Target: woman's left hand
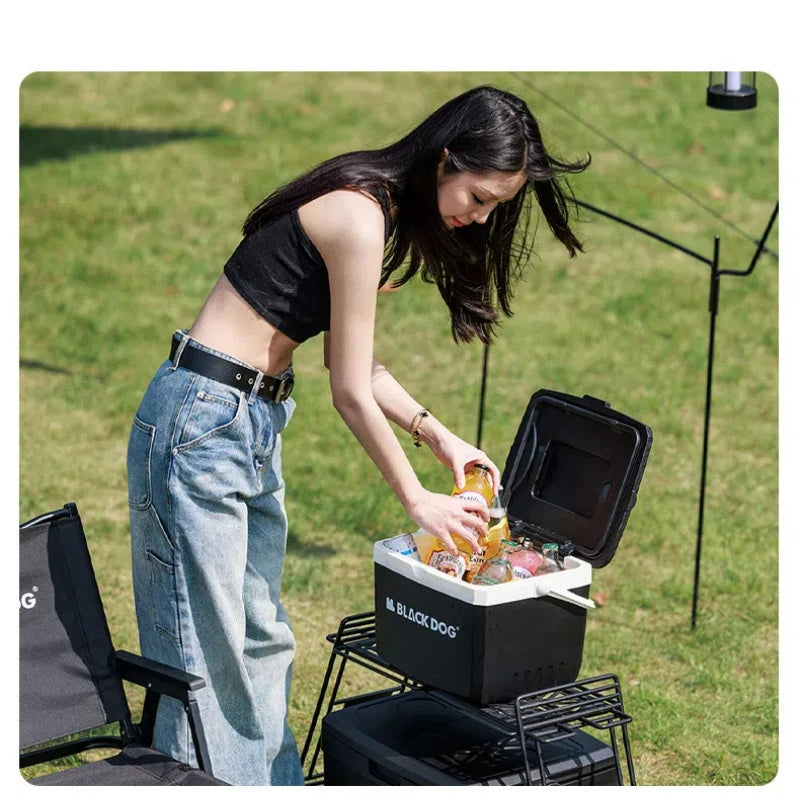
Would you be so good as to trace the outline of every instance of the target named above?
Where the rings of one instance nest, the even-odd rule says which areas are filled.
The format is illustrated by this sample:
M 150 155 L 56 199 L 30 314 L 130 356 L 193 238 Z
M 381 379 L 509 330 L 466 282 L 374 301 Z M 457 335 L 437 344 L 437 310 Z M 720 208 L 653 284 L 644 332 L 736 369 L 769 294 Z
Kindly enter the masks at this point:
M 464 441 L 448 431 L 444 432 L 430 446 L 435 457 L 452 471 L 455 484 L 459 489 L 465 485 L 465 475 L 474 465 L 479 463 L 489 467 L 494 494 L 499 496 L 501 475 L 498 468 L 485 452 Z

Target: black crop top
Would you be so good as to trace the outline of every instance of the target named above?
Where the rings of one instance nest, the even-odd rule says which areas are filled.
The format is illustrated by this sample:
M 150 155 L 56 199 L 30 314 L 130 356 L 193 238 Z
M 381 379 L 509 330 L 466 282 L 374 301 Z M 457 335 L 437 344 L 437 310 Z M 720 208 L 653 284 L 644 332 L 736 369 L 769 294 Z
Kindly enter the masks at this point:
M 327 268 L 320 254 L 303 229 L 296 208 L 292 211 L 270 220 L 259 229 L 242 239 L 224 267 L 224 274 L 237 291 L 261 316 L 294 341 L 302 342 L 330 328 L 330 296 Z M 393 224 L 389 212 L 388 198 L 377 198 L 386 218 L 385 241 L 390 236 Z

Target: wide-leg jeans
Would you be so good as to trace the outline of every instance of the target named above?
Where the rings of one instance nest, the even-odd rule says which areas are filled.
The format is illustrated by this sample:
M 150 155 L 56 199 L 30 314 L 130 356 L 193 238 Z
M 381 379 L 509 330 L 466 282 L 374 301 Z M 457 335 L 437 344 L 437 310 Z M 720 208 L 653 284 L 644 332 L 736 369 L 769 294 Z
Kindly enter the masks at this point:
M 235 785 L 300 785 L 304 781 L 296 744 L 286 719 L 295 641 L 280 595 L 287 530 L 281 462 L 281 434 L 296 407 L 291 397 L 279 403 L 261 399 L 165 361 L 149 385 L 132 424 L 127 455 L 134 594 L 142 654 L 203 677 L 208 685 L 196 693 L 215 776 Z M 178 702 L 164 697 L 157 717 L 154 746 L 181 760 L 197 765 L 183 708 Z M 241 363 L 191 340 L 190 345 Z

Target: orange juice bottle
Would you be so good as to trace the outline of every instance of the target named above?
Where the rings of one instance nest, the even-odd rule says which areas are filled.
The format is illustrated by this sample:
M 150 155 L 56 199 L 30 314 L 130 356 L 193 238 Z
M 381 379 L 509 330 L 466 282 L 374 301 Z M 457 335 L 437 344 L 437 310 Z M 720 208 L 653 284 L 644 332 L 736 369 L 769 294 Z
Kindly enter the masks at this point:
M 489 468 L 482 464 L 478 463 L 470 470 L 465 475 L 465 483 L 464 487 L 460 489 L 454 485 L 451 495 L 466 500 L 478 500 L 484 502 L 487 507 L 491 505 L 494 495 L 491 479 L 491 474 Z
M 420 559 L 424 563 L 428 563 L 432 549 L 438 540 L 437 538 L 423 529 L 418 529 L 413 535 Z
M 430 552 L 426 563 L 457 578 L 469 580 L 483 562 L 483 554 L 474 553 L 471 546 L 455 533 L 452 538 L 459 552 L 453 557 L 445 548 L 443 543 L 437 539 Z M 465 500 L 478 500 L 488 507 L 494 495 L 489 468 L 482 464 L 476 464 L 465 476 L 465 486 L 460 489 L 455 485 L 450 495 Z M 483 536 L 479 536 L 479 543 L 483 546 Z M 475 557 L 480 559 L 475 563 Z
M 472 552 L 465 577 L 466 582 L 473 583 L 475 577 L 484 563 L 492 558 L 500 551 L 502 540 L 511 538 L 505 509 L 500 504 L 499 498 L 495 496 L 492 500 L 489 509 L 490 519 L 485 533 L 477 539 L 483 549 L 481 553 Z
M 434 545 L 429 555 L 428 565 L 459 580 L 465 577 L 472 549 L 470 545 L 454 533 L 452 537 L 458 551 L 453 555 L 444 548 L 444 544 L 439 539 Z

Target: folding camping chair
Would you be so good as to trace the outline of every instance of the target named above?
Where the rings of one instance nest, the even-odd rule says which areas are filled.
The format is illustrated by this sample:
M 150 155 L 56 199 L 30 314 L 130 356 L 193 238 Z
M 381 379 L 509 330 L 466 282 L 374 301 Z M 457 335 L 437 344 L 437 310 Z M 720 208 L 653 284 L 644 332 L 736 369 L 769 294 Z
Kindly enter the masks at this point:
M 35 518 L 20 526 L 20 769 L 97 748 L 115 748 L 119 751 L 110 757 L 34 778 L 31 783 L 45 785 L 227 785 L 213 777 L 197 703 L 192 694 L 206 684 L 202 678 L 123 651 L 114 651 L 77 506 L 71 502 L 63 508 Z M 195 769 L 151 748 L 156 713 L 161 695 L 179 699 L 187 714 L 199 765 Z M 133 721 L 123 686 L 123 680 L 146 687 L 142 719 L 138 724 Z M 119 735 L 90 735 L 92 729 L 119 722 Z

